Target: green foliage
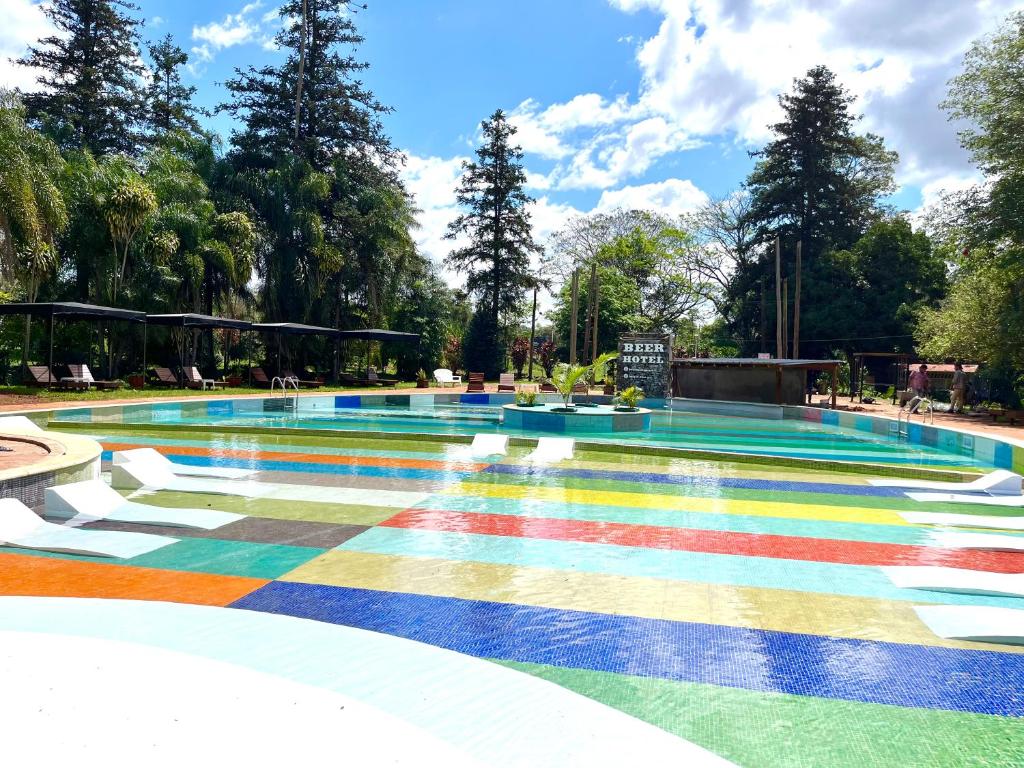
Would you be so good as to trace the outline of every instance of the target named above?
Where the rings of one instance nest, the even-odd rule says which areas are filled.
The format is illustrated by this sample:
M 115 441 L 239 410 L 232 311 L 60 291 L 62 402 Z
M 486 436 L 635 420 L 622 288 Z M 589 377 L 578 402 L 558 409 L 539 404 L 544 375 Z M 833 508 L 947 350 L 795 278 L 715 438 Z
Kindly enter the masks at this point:
M 483 372 L 488 379 L 495 379 L 504 368 L 503 347 L 498 342 L 500 330 L 489 312 L 478 311 L 473 316 L 464 334 L 461 345 L 465 369 L 474 372 Z
M 636 408 L 638 403 L 644 396 L 643 390 L 635 386 L 631 386 L 620 392 L 615 401 L 627 408 Z
M 138 21 L 124 12 L 136 10 L 135 6 L 120 0 L 53 0 L 41 8 L 56 30 L 55 34 L 39 41 L 18 64 L 42 70 L 38 80 L 40 90 L 24 95 L 30 116 L 46 129 L 63 149 L 85 149 L 97 155 L 119 152 L 133 153 L 139 144 L 138 126 L 143 116 L 144 102 L 140 81 L 143 71 L 138 49 Z
M 564 407 L 569 408 L 572 404 L 573 389 L 578 382 L 585 381 L 596 370 L 602 370 L 612 360 L 616 359 L 618 354 L 614 352 L 600 354 L 590 365 L 568 364 L 562 364 L 556 367 L 553 373 L 552 382 L 564 402 Z
M 452 304 L 451 293 L 430 262 L 424 259 L 417 259 L 414 270 L 400 288 L 395 297 L 397 305 L 392 326 L 394 330 L 420 334 L 419 344 L 396 343 L 389 353 L 396 360 L 397 370 L 401 376 L 408 377 L 418 369 L 432 371 L 440 367 L 452 324 L 451 319 Z
M 649 321 L 641 315 L 641 297 L 639 288 L 633 279 L 616 268 L 599 264 L 597 271 L 598 277 L 598 349 L 617 348 L 619 337 L 624 333 L 650 330 Z M 551 317 L 559 339 L 565 340 L 560 350 L 562 355 L 567 356 L 571 331 L 571 284 L 564 284 L 556 298 Z M 583 337 L 587 309 L 585 287 L 581 285 L 577 310 L 578 356 L 586 357 Z
M 523 373 L 523 369 L 531 353 L 529 341 L 527 338 L 518 335 L 509 346 L 509 356 L 512 362 L 517 378 L 521 378 Z
M 553 371 L 557 358 L 557 347 L 553 341 L 549 340 L 545 340 L 539 346 L 538 353 L 545 376 L 549 378 L 553 377 Z
M 189 57 L 181 48 L 174 44 L 172 36 L 168 33 L 160 41 L 147 45 L 152 64 L 151 81 L 146 93 L 148 122 L 155 133 L 166 134 L 173 132 L 200 133 L 200 128 L 196 116 L 200 111 L 191 103 L 197 87 L 182 85 L 179 70 L 188 63 Z
M 517 405 L 528 407 L 533 407 L 537 401 L 538 393 L 533 390 L 521 390 L 516 393 L 515 397 L 515 401 Z

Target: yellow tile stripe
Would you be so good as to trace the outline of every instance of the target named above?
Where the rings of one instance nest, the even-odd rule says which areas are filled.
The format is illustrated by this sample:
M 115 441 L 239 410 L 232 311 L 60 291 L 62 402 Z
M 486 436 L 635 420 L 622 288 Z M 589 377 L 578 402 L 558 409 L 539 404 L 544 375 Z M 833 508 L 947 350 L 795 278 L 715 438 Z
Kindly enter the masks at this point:
M 937 637 L 916 617 L 911 603 L 813 593 L 598 574 L 474 562 L 332 550 L 278 578 L 287 581 L 487 601 L 748 628 L 932 646 L 1024 653 L 1024 647 L 952 641 Z
M 465 482 L 450 486 L 438 492 L 447 495 L 463 495 L 496 498 L 539 500 L 569 504 L 585 504 L 652 509 L 661 509 L 709 513 L 733 514 L 887 525 L 908 525 L 896 512 L 885 509 L 804 504 L 800 505 L 789 502 L 741 500 L 595 490 L 548 487 L 485 484 Z

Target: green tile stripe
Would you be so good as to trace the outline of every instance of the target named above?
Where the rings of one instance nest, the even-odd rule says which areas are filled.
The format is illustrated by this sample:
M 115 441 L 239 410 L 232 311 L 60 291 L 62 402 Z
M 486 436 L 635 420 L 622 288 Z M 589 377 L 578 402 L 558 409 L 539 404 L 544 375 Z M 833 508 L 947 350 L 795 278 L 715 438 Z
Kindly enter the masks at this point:
M 1024 765 L 1024 719 L 901 707 L 783 694 L 764 693 L 697 683 L 688 683 L 518 662 L 497 661 L 505 666 L 538 676 L 613 707 L 691 741 L 748 768 L 807 768 L 811 766 L 863 768 L 940 768 Z

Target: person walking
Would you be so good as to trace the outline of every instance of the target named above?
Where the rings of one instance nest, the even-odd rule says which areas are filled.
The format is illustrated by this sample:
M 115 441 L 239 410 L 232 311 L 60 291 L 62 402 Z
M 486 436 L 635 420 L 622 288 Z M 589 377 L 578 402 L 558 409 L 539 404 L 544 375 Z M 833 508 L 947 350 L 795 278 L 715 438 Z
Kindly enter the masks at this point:
M 951 383 L 951 399 L 950 410 L 954 413 L 963 413 L 967 383 L 967 376 L 961 363 L 957 362 L 954 366 L 954 371 Z
M 926 398 L 930 385 L 930 380 L 927 373 L 927 365 L 921 364 L 918 370 L 911 372 L 907 383 L 914 394 L 914 396 L 908 404 L 910 413 L 916 413 L 918 407 L 921 401 Z

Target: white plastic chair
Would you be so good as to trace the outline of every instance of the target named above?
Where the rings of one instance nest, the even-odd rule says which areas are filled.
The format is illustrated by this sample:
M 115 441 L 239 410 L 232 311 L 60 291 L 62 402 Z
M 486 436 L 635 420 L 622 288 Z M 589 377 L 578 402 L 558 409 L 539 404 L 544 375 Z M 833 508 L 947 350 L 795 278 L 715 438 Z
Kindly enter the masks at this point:
M 474 436 L 470 449 L 470 453 L 473 457 L 482 458 L 497 455 L 507 455 L 508 436 L 501 434 L 479 433 Z
M 1007 574 L 947 567 L 929 566 L 888 566 L 881 569 L 897 588 L 969 594 L 1020 597 L 1024 597 L 1024 574 Z
M 954 482 L 888 478 L 872 478 L 868 481 L 871 485 L 881 487 L 894 487 L 935 491 L 968 492 L 985 492 L 995 495 L 1020 495 L 1022 491 L 1022 476 L 1002 469 L 996 470 L 970 482 Z
M 438 385 L 443 387 L 459 385 L 462 383 L 462 379 L 460 375 L 454 375 L 450 369 L 436 369 L 434 372 L 434 378 Z
M 174 538 L 150 534 L 126 532 L 81 530 L 44 521 L 17 498 L 0 499 L 0 545 L 45 551 L 106 557 L 131 558 L 150 552 L 178 541 Z
M 524 458 L 535 463 L 550 463 L 573 458 L 575 438 L 547 437 L 539 437 L 536 448 Z
M 143 504 L 126 499 L 101 480 L 89 480 L 80 482 L 46 488 L 44 492 L 47 517 L 68 519 L 68 525 L 74 526 L 101 520 L 211 530 L 244 518 L 243 515 L 208 509 L 194 509 L 172 508 Z
M 934 634 L 947 639 L 1010 644 L 1024 644 L 1024 611 L 1010 608 L 972 606 L 924 605 L 914 607 L 915 612 Z
M 130 462 L 111 466 L 111 484 L 114 488 L 130 490 L 162 490 L 221 495 L 235 495 L 245 497 L 258 497 L 266 495 L 274 487 L 248 481 L 229 481 L 210 478 L 199 478 L 181 477 L 156 464 L 145 462 Z
M 255 470 L 227 467 L 205 467 L 188 465 L 173 462 L 161 453 L 152 448 L 140 448 L 113 452 L 112 461 L 114 465 L 129 463 L 148 463 L 162 468 L 174 474 L 178 475 L 232 479 L 244 478 L 254 474 Z

